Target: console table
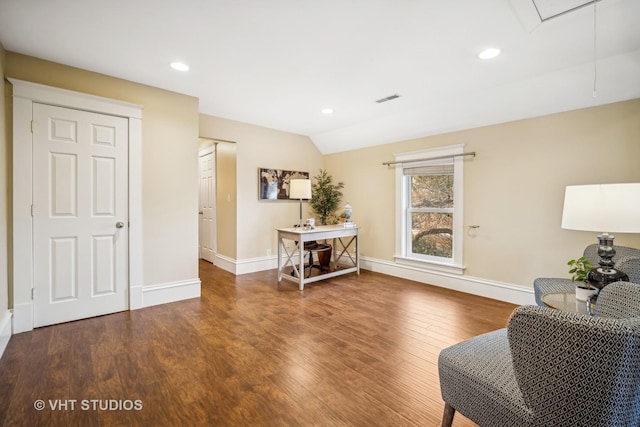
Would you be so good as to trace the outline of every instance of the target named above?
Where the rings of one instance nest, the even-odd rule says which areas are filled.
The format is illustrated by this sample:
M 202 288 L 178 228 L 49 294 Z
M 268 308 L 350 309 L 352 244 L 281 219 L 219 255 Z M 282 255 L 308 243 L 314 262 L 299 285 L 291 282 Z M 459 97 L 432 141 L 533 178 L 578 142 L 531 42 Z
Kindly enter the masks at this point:
M 353 272 L 360 273 L 358 231 L 358 227 L 345 227 L 341 225 L 331 225 L 327 226 L 318 226 L 312 229 L 298 228 L 283 228 L 277 229 L 278 239 L 278 283 L 285 279 L 298 283 L 300 291 L 304 289 L 304 284 Z M 319 240 L 333 240 L 332 259 L 333 271 L 307 278 L 304 277 L 304 243 Z M 291 265 L 293 275 L 284 272 L 284 268 Z

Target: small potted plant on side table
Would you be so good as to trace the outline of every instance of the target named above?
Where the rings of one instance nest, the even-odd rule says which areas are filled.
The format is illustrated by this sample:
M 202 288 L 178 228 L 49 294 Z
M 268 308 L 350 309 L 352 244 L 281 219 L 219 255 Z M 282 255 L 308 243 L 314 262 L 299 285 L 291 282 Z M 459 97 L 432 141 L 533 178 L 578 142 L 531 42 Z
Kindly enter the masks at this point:
M 591 285 L 587 279 L 587 274 L 594 266 L 583 256 L 579 258 L 571 260 L 567 263 L 571 268 L 569 272 L 572 276 L 572 281 L 576 283 L 576 300 L 583 301 L 587 301 L 589 297 L 597 293 L 597 289 L 591 286 Z

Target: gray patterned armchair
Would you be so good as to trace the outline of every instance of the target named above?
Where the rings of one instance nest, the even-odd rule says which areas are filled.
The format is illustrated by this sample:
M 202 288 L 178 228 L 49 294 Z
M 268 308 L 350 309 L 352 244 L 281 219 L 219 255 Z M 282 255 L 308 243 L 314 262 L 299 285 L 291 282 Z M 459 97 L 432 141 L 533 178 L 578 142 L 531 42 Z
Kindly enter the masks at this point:
M 442 350 L 439 357 L 440 388 L 445 404 L 442 426 L 450 426 L 457 411 L 484 427 L 613 426 L 640 427 L 640 286 L 626 282 L 616 282 L 602 289 L 597 301 L 595 317 L 535 306 L 521 306 L 515 310 L 507 328 L 481 335 Z
M 615 246 L 616 254 L 612 259 L 615 263 L 615 268 L 624 272 L 629 276 L 629 281 L 640 284 L 640 249 L 622 246 Z M 575 283 L 571 279 L 553 278 L 538 278 L 534 280 L 534 291 L 536 304 L 540 306 L 545 306 L 541 299 L 542 295 L 546 293 L 563 292 L 572 292 L 575 288 Z M 583 255 L 596 267 L 600 259 L 598 255 L 598 244 L 591 244 L 585 248 Z

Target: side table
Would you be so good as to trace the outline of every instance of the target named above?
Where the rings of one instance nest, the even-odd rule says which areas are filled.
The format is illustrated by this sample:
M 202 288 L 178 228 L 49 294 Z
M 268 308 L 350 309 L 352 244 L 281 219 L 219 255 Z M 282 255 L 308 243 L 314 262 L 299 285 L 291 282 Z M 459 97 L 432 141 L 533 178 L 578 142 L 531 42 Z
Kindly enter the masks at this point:
M 568 312 L 572 312 L 592 315 L 595 310 L 595 303 L 591 303 L 590 310 L 587 310 L 587 302 L 585 301 L 576 300 L 575 292 L 559 292 L 555 293 L 546 293 L 541 296 L 541 299 L 546 306 L 555 309 Z

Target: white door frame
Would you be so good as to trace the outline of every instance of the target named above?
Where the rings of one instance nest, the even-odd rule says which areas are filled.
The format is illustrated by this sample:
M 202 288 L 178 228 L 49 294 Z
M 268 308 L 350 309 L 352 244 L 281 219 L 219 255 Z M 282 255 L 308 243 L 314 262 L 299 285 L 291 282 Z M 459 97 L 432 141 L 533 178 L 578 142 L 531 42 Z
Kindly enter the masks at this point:
M 217 143 L 213 141 L 212 145 L 206 147 L 199 150 L 198 159 L 208 154 L 212 154 L 214 162 L 214 174 L 215 184 L 212 190 L 213 194 L 210 195 L 212 198 L 214 205 L 214 214 L 213 227 L 211 227 L 211 233 L 210 238 L 214 255 L 214 261 L 212 261 L 215 265 L 215 258 L 217 251 L 217 200 L 216 196 L 217 190 L 217 166 L 216 161 L 217 149 L 216 151 Z M 199 217 L 199 227 L 202 227 L 202 219 Z M 199 257 L 202 258 L 201 253 L 201 246 L 199 249 Z M 199 185 L 202 186 L 200 176 L 199 178 Z M 200 212 L 203 206 L 199 206 Z M 200 175 L 200 165 L 198 165 Z M 201 229 L 199 229 L 199 236 L 201 232 Z
M 33 83 L 10 78 L 13 88 L 13 258 L 12 262 L 13 272 L 12 288 L 13 292 L 13 333 L 28 331 L 33 329 L 33 305 L 32 296 L 34 267 L 33 262 L 33 238 L 31 213 L 33 180 L 32 159 L 33 147 L 31 127 L 32 119 L 32 106 L 34 102 L 128 118 L 129 122 L 129 248 L 128 252 L 129 290 L 129 310 L 142 308 L 143 265 L 142 242 L 142 192 L 141 157 L 142 135 L 141 131 L 142 107 L 138 105 Z

